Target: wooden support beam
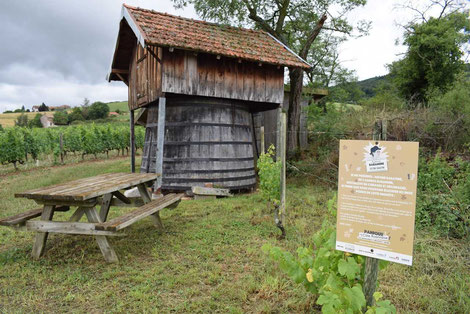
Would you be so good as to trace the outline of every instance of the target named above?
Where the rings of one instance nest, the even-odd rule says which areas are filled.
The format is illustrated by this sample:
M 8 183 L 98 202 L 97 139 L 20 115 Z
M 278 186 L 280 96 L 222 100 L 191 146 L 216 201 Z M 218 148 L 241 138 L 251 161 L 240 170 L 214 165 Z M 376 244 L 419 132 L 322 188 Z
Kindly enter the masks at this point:
M 90 235 L 118 236 L 123 236 L 123 234 L 118 234 L 114 232 L 98 230 L 95 230 L 95 223 L 73 222 L 67 222 L 45 221 L 29 221 L 25 224 L 28 231 L 46 232 L 53 233 L 73 234 Z
M 114 193 L 108 193 L 103 196 L 101 204 L 100 213 L 99 211 L 100 220 L 104 222 L 107 218 L 111 204 L 111 201 L 113 197 Z
M 129 85 L 129 84 L 127 80 L 119 73 L 115 73 L 121 81 L 123 81 L 128 87 Z
M 277 116 L 276 143 L 276 161 L 279 161 L 281 158 L 281 150 L 282 130 L 282 111 L 281 106 L 278 110 Z
M 156 55 L 158 54 L 155 54 L 152 50 L 147 47 L 147 51 L 157 60 L 157 62 L 161 64 L 162 63 L 161 59 Z
M 95 235 L 95 238 L 106 261 L 110 263 L 120 262 L 114 250 L 110 245 L 105 235 Z M 98 213 L 95 207 L 94 207 L 86 209 L 86 213 L 88 220 L 92 223 L 100 223 L 102 222 Z
M 265 150 L 265 133 L 264 126 L 261 126 L 260 129 L 260 142 L 261 152 L 263 155 L 266 151 Z
M 281 188 L 280 195 L 280 218 L 282 226 L 281 230 L 283 234 L 281 235 L 285 238 L 286 210 L 286 161 L 287 139 L 287 115 L 284 111 L 281 114 L 281 123 L 282 127 L 281 138 L 281 167 L 280 190 Z
M 129 74 L 129 70 L 122 69 L 118 69 L 114 68 L 111 71 L 112 73 L 117 74 Z
M 126 204 L 130 204 L 132 203 L 131 200 L 120 192 L 118 191 L 114 191 L 116 192 L 112 192 L 113 195 L 120 200 Z
M 136 151 L 135 146 L 135 131 L 134 114 L 134 110 L 130 110 L 130 138 L 131 158 L 131 172 L 134 173 L 135 171 L 135 155 Z
M 47 242 L 48 234 L 47 232 L 39 232 L 36 234 L 35 241 L 32 251 L 32 255 L 34 259 L 38 259 L 44 254 L 45 250 L 46 242 Z M 44 221 L 51 221 L 53 217 L 55 206 L 51 205 L 45 205 L 42 212 L 41 216 L 41 220 Z
M 162 186 L 163 164 L 163 153 L 164 145 L 165 127 L 166 105 L 166 97 L 160 97 L 159 100 L 158 116 L 157 139 L 156 159 L 155 172 L 161 175 L 156 179 L 154 187 L 154 191 L 158 191 Z

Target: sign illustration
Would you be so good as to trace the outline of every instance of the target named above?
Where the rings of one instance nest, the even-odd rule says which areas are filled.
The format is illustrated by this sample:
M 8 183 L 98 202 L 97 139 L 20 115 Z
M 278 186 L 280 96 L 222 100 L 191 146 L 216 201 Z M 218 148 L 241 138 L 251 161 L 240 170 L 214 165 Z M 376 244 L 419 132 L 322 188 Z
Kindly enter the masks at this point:
M 417 175 L 419 143 L 413 142 L 372 141 L 340 140 L 340 147 L 338 190 L 337 232 L 336 249 L 362 255 L 395 262 L 408 265 L 412 264 Z

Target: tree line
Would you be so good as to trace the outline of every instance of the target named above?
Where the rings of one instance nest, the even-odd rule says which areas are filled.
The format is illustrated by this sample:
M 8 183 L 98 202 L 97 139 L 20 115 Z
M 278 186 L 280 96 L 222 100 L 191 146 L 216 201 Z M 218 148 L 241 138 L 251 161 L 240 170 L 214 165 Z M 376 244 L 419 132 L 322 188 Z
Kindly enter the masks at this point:
M 22 164 L 29 160 L 40 160 L 49 155 L 53 155 L 56 160 L 60 159 L 62 163 L 68 154 L 81 155 L 83 159 L 87 155 L 94 155 L 96 159 L 98 154 L 105 153 L 108 155 L 110 151 L 116 151 L 124 156 L 124 152 L 128 153 L 130 144 L 130 133 L 128 125 L 109 124 L 93 124 L 85 126 L 82 125 L 70 126 L 66 128 L 50 128 L 46 129 L 34 128 L 16 127 L 0 129 L 0 164 L 13 164 L 16 170 L 18 168 L 18 164 Z M 145 129 L 141 127 L 136 127 L 135 134 L 136 149 L 142 149 L 144 143 Z

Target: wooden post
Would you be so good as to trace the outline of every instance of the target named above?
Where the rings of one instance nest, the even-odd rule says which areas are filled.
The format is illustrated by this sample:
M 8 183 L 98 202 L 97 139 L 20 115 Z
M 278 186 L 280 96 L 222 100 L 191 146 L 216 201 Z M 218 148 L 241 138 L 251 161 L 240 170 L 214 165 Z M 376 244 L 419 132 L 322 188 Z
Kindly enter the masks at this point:
M 134 114 L 134 110 L 130 110 L 130 138 L 131 158 L 131 172 L 134 173 L 135 171 L 135 155 L 136 151 L 135 146 L 135 129 Z
M 260 129 L 260 143 L 261 153 L 264 154 L 265 152 L 265 133 L 264 126 L 261 126 Z
M 282 124 L 281 131 L 282 129 L 281 138 L 281 168 L 280 189 L 281 187 L 280 196 L 280 214 L 282 223 L 285 224 L 286 208 L 286 161 L 287 139 L 287 114 L 283 111 L 281 114 L 281 126 Z
M 369 257 L 365 257 L 364 274 L 364 283 L 363 292 L 365 296 L 366 300 L 366 306 L 373 306 L 375 302 L 373 295 L 375 291 L 377 283 L 378 271 L 378 266 L 379 260 L 375 258 Z M 373 132 L 373 141 L 386 140 L 386 131 L 387 125 L 386 121 L 379 120 L 375 122 Z
M 154 187 L 154 191 L 157 192 L 161 188 L 162 184 L 163 160 L 164 138 L 165 126 L 166 104 L 166 97 L 159 97 L 158 117 L 157 138 L 156 161 L 155 172 L 161 175 L 156 179 Z
M 282 117 L 282 109 L 280 108 L 278 109 L 277 120 L 276 140 L 276 161 L 279 161 L 281 157 L 281 151 L 280 146 L 281 148 L 282 126 L 282 121 L 281 123 Z

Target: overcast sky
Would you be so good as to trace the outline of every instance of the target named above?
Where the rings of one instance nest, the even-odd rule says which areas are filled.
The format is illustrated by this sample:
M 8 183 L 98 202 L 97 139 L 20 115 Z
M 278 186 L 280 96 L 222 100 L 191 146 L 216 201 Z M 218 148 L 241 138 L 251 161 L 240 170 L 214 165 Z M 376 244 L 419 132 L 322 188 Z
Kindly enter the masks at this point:
M 121 82 L 108 83 L 105 78 L 109 68 L 115 45 L 121 11 L 121 6 L 124 1 L 112 0 L 2 0 L 2 7 L 0 14 L 0 111 L 19 108 L 23 105 L 28 109 L 43 102 L 49 105 L 58 105 L 67 104 L 73 106 L 80 105 L 85 97 L 93 101 L 127 100 L 127 87 Z M 348 68 L 356 70 L 360 79 L 386 74 L 385 64 L 390 63 L 398 58 L 397 54 L 405 50 L 393 44 L 402 31 L 395 24 L 395 20 L 402 18 L 399 12 L 393 11 L 394 0 L 369 0 L 367 6 L 350 14 L 353 19 L 367 19 L 372 21 L 372 29 L 368 37 L 351 40 L 341 47 L 342 59 Z M 127 4 L 192 18 L 198 18 L 193 9 L 175 10 L 170 0 L 126 0 Z

